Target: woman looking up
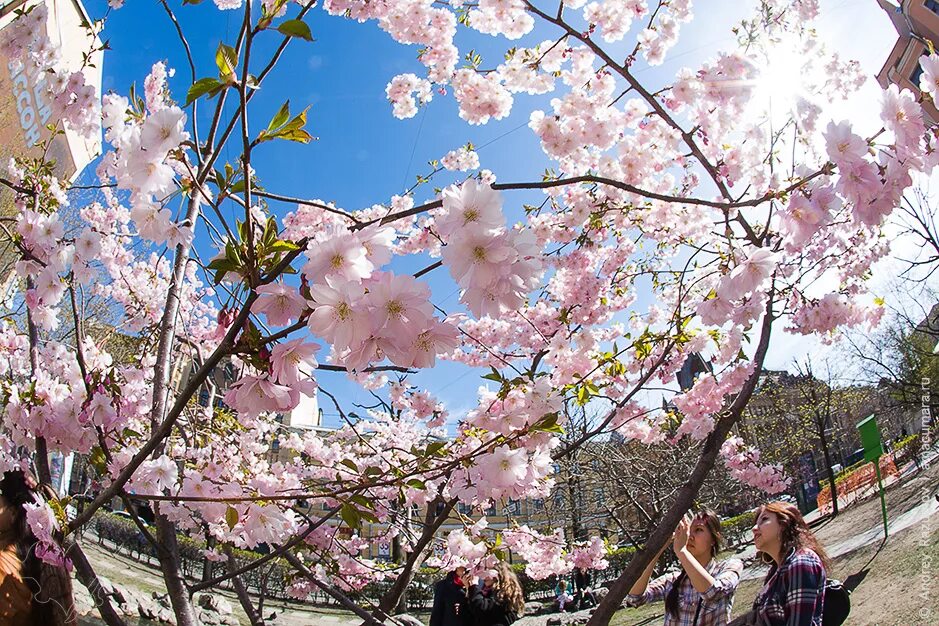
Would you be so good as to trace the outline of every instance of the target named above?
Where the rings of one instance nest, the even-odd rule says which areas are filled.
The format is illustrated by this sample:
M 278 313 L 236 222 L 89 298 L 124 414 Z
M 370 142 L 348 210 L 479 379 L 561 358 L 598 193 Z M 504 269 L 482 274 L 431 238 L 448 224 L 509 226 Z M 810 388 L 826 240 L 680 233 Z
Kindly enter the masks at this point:
M 734 595 L 743 567 L 739 559 L 716 560 L 722 538 L 719 517 L 712 511 L 705 509 L 682 519 L 673 537 L 672 547 L 681 566 L 681 570 L 665 574 L 649 583 L 658 556 L 651 562 L 631 589 L 625 601 L 625 605 L 636 607 L 652 601 L 665 600 L 666 612 L 664 626 L 724 626 L 730 619 Z
M 771 562 L 770 570 L 764 580 L 764 585 L 754 602 L 752 619 L 758 624 L 770 626 L 821 626 L 823 613 L 825 584 L 830 563 L 828 555 L 809 528 L 797 508 L 791 504 L 783 502 L 771 502 L 758 509 L 753 529 L 754 543 L 758 552 Z

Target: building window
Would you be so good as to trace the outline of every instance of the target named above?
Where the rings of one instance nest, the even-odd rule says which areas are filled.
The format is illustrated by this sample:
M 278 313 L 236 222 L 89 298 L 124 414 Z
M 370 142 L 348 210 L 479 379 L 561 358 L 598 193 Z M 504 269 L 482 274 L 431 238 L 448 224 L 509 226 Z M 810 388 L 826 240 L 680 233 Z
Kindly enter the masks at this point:
M 930 10 L 935 14 L 939 15 L 939 0 L 925 0 L 924 5 L 926 8 Z
M 537 511 L 543 510 L 545 504 L 544 499 L 540 498 L 535 498 L 532 502 L 533 509 Z
M 911 83 L 913 84 L 915 88 L 919 89 L 920 78 L 923 73 L 923 69 L 920 63 L 918 62 L 910 78 Z
M 514 499 L 509 499 L 508 504 L 506 508 L 509 514 L 514 515 L 518 515 L 521 513 L 520 500 Z
M 487 517 L 491 517 L 496 515 L 497 514 L 496 510 L 496 506 L 494 504 L 485 509 L 485 514 Z
M 459 501 L 458 506 L 458 510 L 460 514 L 465 515 L 470 515 L 472 512 L 472 506 Z

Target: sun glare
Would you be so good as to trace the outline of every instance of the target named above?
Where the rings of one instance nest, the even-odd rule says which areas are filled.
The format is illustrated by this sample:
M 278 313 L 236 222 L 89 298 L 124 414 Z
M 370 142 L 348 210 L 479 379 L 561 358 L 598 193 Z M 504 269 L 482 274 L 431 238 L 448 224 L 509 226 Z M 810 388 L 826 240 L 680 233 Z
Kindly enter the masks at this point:
M 807 88 L 809 84 L 808 75 L 811 64 L 795 42 L 783 41 L 766 50 L 763 64 L 757 68 L 758 73 L 754 80 L 754 90 L 751 102 L 754 108 L 771 113 L 772 119 L 790 115 L 800 99 L 809 96 Z

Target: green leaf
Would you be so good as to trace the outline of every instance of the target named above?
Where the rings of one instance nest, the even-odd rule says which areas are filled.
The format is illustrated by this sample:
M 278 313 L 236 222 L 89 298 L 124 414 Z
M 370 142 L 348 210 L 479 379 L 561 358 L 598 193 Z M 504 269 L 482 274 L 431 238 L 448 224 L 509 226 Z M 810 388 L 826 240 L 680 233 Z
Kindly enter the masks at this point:
M 239 521 L 239 515 L 237 510 L 233 506 L 229 505 L 226 510 L 225 515 L 225 520 L 230 530 L 232 530 Z
M 406 482 L 407 486 L 417 489 L 422 490 L 426 488 L 426 484 L 422 481 L 418 479 L 411 479 Z
M 289 118 L 289 98 L 282 106 L 269 124 L 267 130 L 271 132 L 285 125 Z
M 103 451 L 99 446 L 95 446 L 92 450 L 88 460 L 89 464 L 94 468 L 99 475 L 106 475 L 107 471 L 107 465 L 106 458 Z
M 344 459 L 339 463 L 355 472 L 359 471 L 357 466 L 352 460 L 348 459 Z
M 355 503 L 367 509 L 372 509 L 374 506 L 372 502 L 365 496 L 361 494 L 355 494 L 350 497 L 350 501 Z
M 432 443 L 427 446 L 426 452 L 427 456 L 434 456 L 440 453 L 446 446 L 446 442 L 442 441 L 438 441 Z
M 312 34 L 308 25 L 300 19 L 291 19 L 283 22 L 277 27 L 278 32 L 289 37 L 297 37 L 312 42 L 313 40 Z
M 234 82 L 238 63 L 238 56 L 235 49 L 222 43 L 220 43 L 217 49 L 215 58 L 216 64 L 219 70 L 219 75 L 225 82 L 230 83 Z
M 290 252 L 298 249 L 299 247 L 294 242 L 283 240 L 278 240 L 269 245 L 268 249 L 272 252 Z
M 207 94 L 211 97 L 217 94 L 224 86 L 216 78 L 208 77 L 197 81 L 192 85 L 187 93 L 187 98 L 184 106 L 188 106 L 194 101 L 200 97 Z
M 342 519 L 350 528 L 357 529 L 360 527 L 362 517 L 359 511 L 353 506 L 347 503 L 342 505 L 339 512 Z
M 271 140 L 278 138 L 303 143 L 307 143 L 313 139 L 311 135 L 303 129 L 307 121 L 307 112 L 310 108 L 308 107 L 296 116 L 280 126 L 273 129 L 269 128 L 264 130 L 259 134 L 257 141 L 258 143 Z

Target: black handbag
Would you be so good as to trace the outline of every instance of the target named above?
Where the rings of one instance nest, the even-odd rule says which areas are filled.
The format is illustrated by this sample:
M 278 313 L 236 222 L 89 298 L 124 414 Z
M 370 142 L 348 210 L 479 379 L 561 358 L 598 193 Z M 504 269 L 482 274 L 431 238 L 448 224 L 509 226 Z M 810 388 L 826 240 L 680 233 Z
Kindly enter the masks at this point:
M 841 581 L 834 579 L 827 579 L 825 589 L 823 611 L 823 618 L 822 622 L 823 626 L 841 626 L 846 620 L 850 612 L 850 591 L 845 587 Z

